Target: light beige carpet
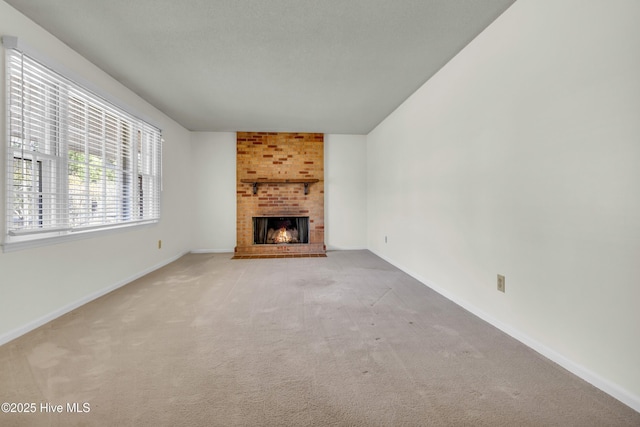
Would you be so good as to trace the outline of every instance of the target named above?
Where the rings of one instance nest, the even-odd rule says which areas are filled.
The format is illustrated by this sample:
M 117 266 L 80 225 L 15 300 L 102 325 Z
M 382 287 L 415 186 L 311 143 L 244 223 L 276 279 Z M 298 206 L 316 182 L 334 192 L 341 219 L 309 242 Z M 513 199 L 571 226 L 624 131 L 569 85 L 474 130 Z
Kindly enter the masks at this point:
M 19 426 L 391 426 L 640 426 L 640 414 L 591 386 L 425 287 L 415 280 L 367 251 L 330 252 L 327 258 L 232 260 L 230 254 L 188 255 L 175 262 L 1 347 L 0 352 L 0 402 L 37 403 L 36 414 L 0 413 L 0 426 Z M 45 413 L 40 404 L 63 405 L 63 413 Z M 66 405 L 75 403 L 87 413 L 69 413 Z

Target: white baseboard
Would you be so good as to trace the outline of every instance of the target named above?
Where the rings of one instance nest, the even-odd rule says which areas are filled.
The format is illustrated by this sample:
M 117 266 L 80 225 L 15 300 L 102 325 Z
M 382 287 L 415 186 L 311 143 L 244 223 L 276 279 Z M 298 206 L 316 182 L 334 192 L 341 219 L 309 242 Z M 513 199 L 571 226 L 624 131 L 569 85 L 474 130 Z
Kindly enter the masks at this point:
M 613 397 L 636 411 L 640 413 L 640 397 L 632 393 L 620 386 L 600 376 L 581 365 L 576 363 L 549 347 L 535 340 L 518 330 L 496 319 L 482 310 L 442 288 L 432 282 L 373 250 L 369 249 L 371 252 L 417 280 L 434 291 L 510 336 L 582 379 Z
M 4 334 L 0 335 L 0 345 L 5 344 L 43 325 L 73 310 L 123 286 L 176 260 L 189 252 L 182 252 L 173 257 L 122 280 L 112 285 L 90 294 L 72 303 L 66 305 L 52 312 L 37 319 L 31 321 L 19 327 Z
M 330 245 L 327 245 L 327 251 L 350 251 L 367 250 L 367 248 L 365 247 L 342 247 Z
M 194 249 L 189 252 L 191 253 L 197 254 L 216 253 L 229 253 L 233 254 L 234 253 L 234 249 Z

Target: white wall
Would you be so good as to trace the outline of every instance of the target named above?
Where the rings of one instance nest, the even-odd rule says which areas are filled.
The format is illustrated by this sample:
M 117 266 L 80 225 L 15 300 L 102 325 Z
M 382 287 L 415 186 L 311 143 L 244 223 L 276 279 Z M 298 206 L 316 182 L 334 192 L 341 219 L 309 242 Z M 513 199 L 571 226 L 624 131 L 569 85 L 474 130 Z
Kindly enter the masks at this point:
M 236 133 L 200 132 L 192 132 L 191 138 L 192 158 L 192 178 L 194 194 L 193 211 L 192 249 L 197 252 L 233 252 L 236 245 Z
M 15 36 L 23 43 L 58 63 L 76 77 L 89 83 L 130 107 L 163 129 L 164 144 L 164 190 L 162 194 L 162 218 L 159 224 L 121 231 L 77 241 L 0 254 L 0 344 L 95 297 L 179 256 L 189 250 L 190 222 L 184 220 L 190 211 L 188 206 L 191 199 L 190 180 L 186 172 L 190 167 L 189 132 L 172 121 L 5 3 L 0 0 L 0 34 Z M 0 224 L 5 224 L 5 172 L 6 154 L 3 147 L 0 152 Z M 0 121 L 1 146 L 5 147 L 5 119 Z M 4 81 L 4 53 L 0 58 L 1 81 Z M 0 117 L 5 117 L 5 101 L 0 104 Z M 5 100 L 4 83 L 0 88 L 0 98 Z M 163 242 L 162 249 L 157 248 L 159 239 Z
M 192 132 L 192 178 L 195 197 L 194 202 L 192 247 L 195 252 L 232 252 L 236 245 L 236 133 Z M 326 134 L 325 139 L 325 240 L 328 249 L 361 249 L 366 247 L 366 137 L 362 135 L 332 135 Z
M 366 248 L 366 135 L 344 135 L 326 134 L 325 140 L 325 241 L 328 250 L 343 250 L 362 249 Z
M 640 126 L 640 4 L 637 0 L 599 1 L 564 0 L 559 1 L 520 0 L 367 136 L 368 216 L 368 248 L 640 411 Z M 496 274 L 506 275 L 506 294 L 496 291 Z

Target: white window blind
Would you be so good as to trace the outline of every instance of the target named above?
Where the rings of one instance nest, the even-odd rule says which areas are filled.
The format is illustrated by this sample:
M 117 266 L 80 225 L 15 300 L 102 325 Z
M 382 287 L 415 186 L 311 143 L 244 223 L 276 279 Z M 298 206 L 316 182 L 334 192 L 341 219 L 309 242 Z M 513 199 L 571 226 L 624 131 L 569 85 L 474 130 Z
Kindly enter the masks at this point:
M 112 227 L 158 221 L 160 215 L 161 171 L 161 151 L 162 139 L 160 130 L 137 118 L 52 70 L 17 49 L 6 49 L 8 118 L 6 197 L 7 221 L 5 243 L 43 238 Z

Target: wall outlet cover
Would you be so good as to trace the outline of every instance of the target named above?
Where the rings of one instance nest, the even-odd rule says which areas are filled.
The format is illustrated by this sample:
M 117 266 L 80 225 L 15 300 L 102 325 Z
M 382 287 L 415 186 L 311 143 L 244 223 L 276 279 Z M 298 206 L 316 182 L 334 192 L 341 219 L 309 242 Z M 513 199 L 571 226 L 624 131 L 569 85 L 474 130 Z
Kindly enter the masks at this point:
M 497 287 L 498 291 L 505 293 L 505 276 L 502 275 L 498 275 L 497 278 Z

